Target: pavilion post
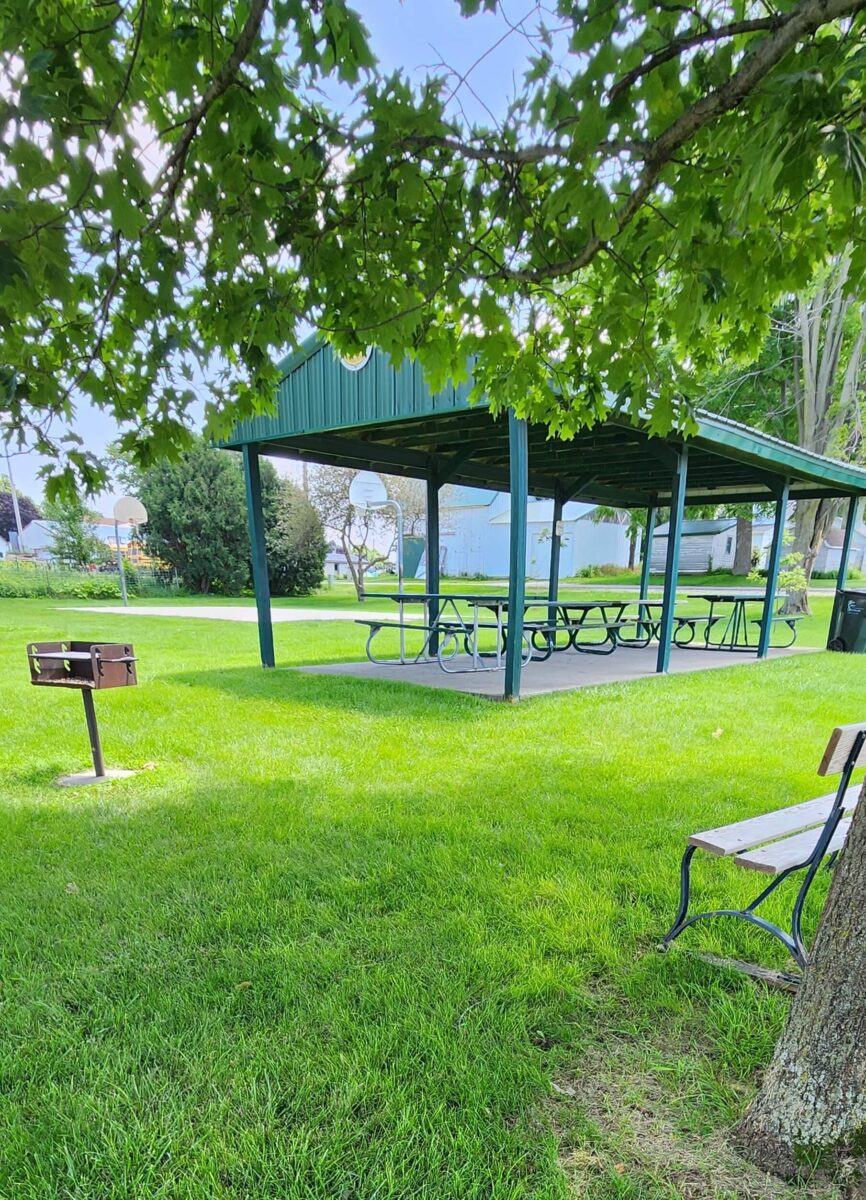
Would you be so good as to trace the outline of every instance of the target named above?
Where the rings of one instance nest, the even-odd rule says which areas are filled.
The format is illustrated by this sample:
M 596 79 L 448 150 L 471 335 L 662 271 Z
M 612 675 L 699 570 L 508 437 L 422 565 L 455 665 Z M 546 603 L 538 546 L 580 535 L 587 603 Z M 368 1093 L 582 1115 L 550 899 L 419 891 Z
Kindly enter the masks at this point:
M 835 629 L 838 610 L 841 602 L 841 593 L 846 588 L 849 565 L 850 552 L 859 512 L 859 497 L 852 496 L 849 501 L 842 549 L 836 583 L 836 588 L 828 633 L 828 649 Z
M 562 517 L 564 505 L 562 492 L 558 487 L 554 497 L 553 508 L 548 597 L 554 600 L 558 597 L 558 590 L 562 535 Z
M 768 657 L 776 592 L 782 555 L 790 487 L 789 482 L 785 479 L 777 496 L 773 534 L 768 562 L 767 578 L 758 645 L 758 658 L 762 659 Z
M 260 652 L 262 666 L 273 669 L 275 661 L 263 511 L 259 455 L 257 449 L 247 444 L 243 444 L 243 457 L 246 491 L 248 525 L 251 553 L 253 580 L 257 609 Z
M 433 628 L 439 615 L 440 607 L 438 597 L 440 590 L 440 554 L 439 473 L 434 469 L 428 474 L 426 482 L 426 578 L 425 586 L 428 596 L 428 625 Z M 438 649 L 438 635 L 431 633 L 428 644 L 429 653 L 435 655 Z
M 657 517 L 657 508 L 654 504 L 646 509 L 646 522 L 640 581 L 639 599 L 644 599 L 648 597 L 650 583 L 652 546 Z
M 648 599 L 651 571 L 652 546 L 657 516 L 657 509 L 656 505 L 650 505 L 646 511 L 646 517 L 642 560 L 638 600 Z M 643 623 L 639 620 L 636 631 L 641 637 L 645 632 L 651 636 L 652 624 Z M 638 604 L 638 617 L 641 618 L 645 611 L 648 617 L 651 610 L 644 610 Z
M 677 454 L 671 489 L 671 502 L 668 534 L 662 611 L 659 630 L 659 641 L 656 673 L 667 673 L 669 666 L 677 588 L 682 527 L 687 484 L 688 450 L 685 444 Z
M 528 431 L 526 421 L 516 417 L 513 410 L 509 410 L 510 523 L 510 556 L 504 696 L 506 700 L 519 700 L 522 663 L 526 557 L 528 490 Z

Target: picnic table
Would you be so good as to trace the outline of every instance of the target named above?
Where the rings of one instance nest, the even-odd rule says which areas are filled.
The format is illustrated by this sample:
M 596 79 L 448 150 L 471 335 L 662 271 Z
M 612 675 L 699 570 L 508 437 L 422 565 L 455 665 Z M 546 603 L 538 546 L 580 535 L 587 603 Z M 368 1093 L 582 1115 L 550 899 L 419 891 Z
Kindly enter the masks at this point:
M 714 592 L 689 593 L 688 599 L 702 600 L 708 602 L 709 608 L 705 615 L 694 618 L 695 626 L 699 623 L 705 624 L 704 639 L 704 649 L 747 652 L 757 651 L 757 634 L 752 641 L 749 637 L 749 624 L 760 627 L 763 620 L 763 607 L 765 603 L 765 592 L 736 592 L 728 589 Z M 796 615 L 787 616 L 773 615 L 771 621 L 785 624 L 790 629 L 790 638 L 783 646 L 791 646 L 796 639 L 797 632 L 796 623 L 801 618 Z M 758 603 L 761 607 L 761 616 L 749 617 L 748 607 Z M 721 634 L 714 642 L 711 636 L 716 625 L 722 625 Z M 730 611 L 717 613 L 717 606 L 730 605 Z M 780 596 L 773 596 L 773 606 L 779 601 Z M 678 640 L 677 645 L 689 644 Z
M 399 620 L 393 622 L 359 619 L 359 623 L 368 626 L 367 657 L 372 662 L 382 661 L 373 656 L 373 642 L 383 628 L 394 628 L 400 631 L 399 663 L 436 660 L 441 668 L 448 673 L 502 669 L 507 645 L 509 596 L 471 593 L 366 593 L 369 598 L 386 599 L 398 606 Z M 572 649 L 584 653 L 611 653 L 617 646 L 617 635 L 623 623 L 619 617 L 629 601 L 592 600 L 563 602 L 546 596 L 526 596 L 523 602 L 524 621 L 522 658 L 524 662 L 545 660 L 556 650 Z M 406 626 L 404 618 L 404 606 L 411 603 L 427 606 L 429 621 Z M 424 631 L 425 639 L 418 653 L 407 657 L 405 649 L 405 628 Z M 452 665 L 462 647 L 471 665 Z M 591 631 L 604 634 L 600 640 L 582 641 L 580 635 Z M 493 634 L 491 647 L 482 649 L 481 638 L 485 632 Z M 557 637 L 565 633 L 565 645 L 558 644 Z

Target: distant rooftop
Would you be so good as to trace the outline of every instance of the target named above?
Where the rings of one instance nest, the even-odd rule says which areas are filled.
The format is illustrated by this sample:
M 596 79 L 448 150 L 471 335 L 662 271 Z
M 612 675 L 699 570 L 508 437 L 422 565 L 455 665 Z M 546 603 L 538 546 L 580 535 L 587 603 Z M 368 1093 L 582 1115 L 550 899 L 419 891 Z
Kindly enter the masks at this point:
M 715 519 L 707 519 L 685 520 L 682 524 L 682 537 L 695 536 L 716 535 L 736 526 L 736 517 L 724 517 Z M 669 522 L 655 528 L 654 536 L 659 537 L 668 536 Z

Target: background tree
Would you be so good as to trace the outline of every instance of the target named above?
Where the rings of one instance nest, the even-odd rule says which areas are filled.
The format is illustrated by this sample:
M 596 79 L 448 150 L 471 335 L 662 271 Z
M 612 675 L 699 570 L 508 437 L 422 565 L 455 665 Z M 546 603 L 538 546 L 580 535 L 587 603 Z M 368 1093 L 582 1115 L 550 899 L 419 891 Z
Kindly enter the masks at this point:
M 10 482 L 8 476 L 0 474 L 0 536 L 7 537 L 12 532 L 17 533 L 16 519 Z M 16 492 L 22 527 L 25 529 L 30 522 L 40 517 L 41 513 L 39 508 L 31 498 Z
M 308 595 L 322 583 L 324 576 L 324 564 L 327 548 L 322 523 L 316 511 L 299 488 L 288 479 L 280 481 L 275 510 L 266 532 L 270 588 L 274 595 L 291 596 Z
M 140 474 L 135 490 L 148 512 L 148 521 L 143 531 L 147 552 L 176 569 L 187 588 L 200 593 L 218 592 L 228 595 L 238 595 L 249 580 L 249 553 L 244 482 L 238 455 L 214 449 L 200 439 L 173 461 L 159 462 Z M 272 480 L 268 486 L 273 495 Z
M 866 0 L 782 0 L 765 10 L 746 1 L 653 5 L 641 0 L 558 0 L 552 22 L 542 5 L 509 34 L 527 42 L 528 73 L 500 120 L 469 125 L 459 108 L 462 80 L 387 78 L 378 71 L 365 28 L 346 2 L 270 5 L 268 0 L 192 0 L 182 6 L 109 2 L 96 23 L 89 0 L 6 5 L 0 17 L 4 134 L 0 147 L 0 406 L 3 429 L 55 461 L 49 488 L 99 483 L 103 469 L 67 431 L 79 395 L 123 421 L 123 448 L 147 467 L 162 453 L 189 443 L 198 380 L 206 379 L 206 432 L 222 433 L 234 417 L 255 414 L 276 384 L 275 356 L 306 319 L 348 352 L 373 343 L 394 356 L 417 355 L 432 386 L 465 377 L 470 355 L 476 390 L 564 434 L 600 418 L 607 397 L 635 416 L 652 404 L 653 427 L 689 426 L 688 395 L 723 346 L 740 361 L 755 358 L 779 297 L 800 291 L 827 257 L 852 244 L 848 282 L 854 296 L 864 289 L 866 249 L 859 238 L 866 146 L 863 130 Z M 340 81 L 353 90 L 342 110 L 326 101 Z M 459 0 L 464 14 L 495 8 L 494 0 Z
M 96 533 L 96 524 L 99 519 L 99 514 L 89 509 L 80 498 L 73 496 L 60 501 L 48 502 L 44 505 L 45 517 L 51 524 L 51 539 L 50 552 L 53 558 L 63 565 L 72 569 L 84 569 L 95 564 L 103 564 L 110 561 L 111 553 L 108 546 Z
M 327 466 L 317 466 L 309 475 L 310 500 L 325 528 L 334 534 L 346 558 L 358 599 L 362 597 L 365 575 L 371 568 L 385 563 L 388 557 L 374 546 L 374 537 L 382 532 L 382 518 L 380 513 L 373 509 L 358 510 L 349 501 L 349 487 L 357 471 Z
M 707 381 L 705 404 L 713 410 L 750 423 L 817 453 L 852 461 L 861 455 L 864 396 L 861 376 L 866 338 L 866 305 L 859 302 L 851 284 L 851 249 L 847 249 L 822 267 L 810 285 L 778 306 L 773 316 L 773 328 L 755 362 L 745 369 L 732 366 Z M 792 554 L 799 555 L 806 586 L 791 589 L 783 611 L 795 613 L 808 611 L 808 586 L 816 556 L 839 509 L 836 500 L 807 500 L 796 503 Z

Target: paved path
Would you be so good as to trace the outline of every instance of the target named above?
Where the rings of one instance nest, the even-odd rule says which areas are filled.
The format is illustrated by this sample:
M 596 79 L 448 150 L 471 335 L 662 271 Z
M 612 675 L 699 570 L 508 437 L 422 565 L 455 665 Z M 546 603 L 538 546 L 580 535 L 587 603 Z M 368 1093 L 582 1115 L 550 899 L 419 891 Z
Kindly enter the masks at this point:
M 128 607 L 119 606 L 72 606 L 71 611 L 132 616 L 143 616 L 172 617 L 235 621 L 249 623 L 257 622 L 257 611 L 254 606 L 220 605 L 147 606 L 135 604 Z M 318 608 L 286 608 L 276 607 L 271 610 L 273 623 L 285 623 L 311 621 L 392 620 L 396 619 L 396 607 L 389 611 Z M 413 614 L 406 612 L 406 620 L 420 619 L 421 614 Z

